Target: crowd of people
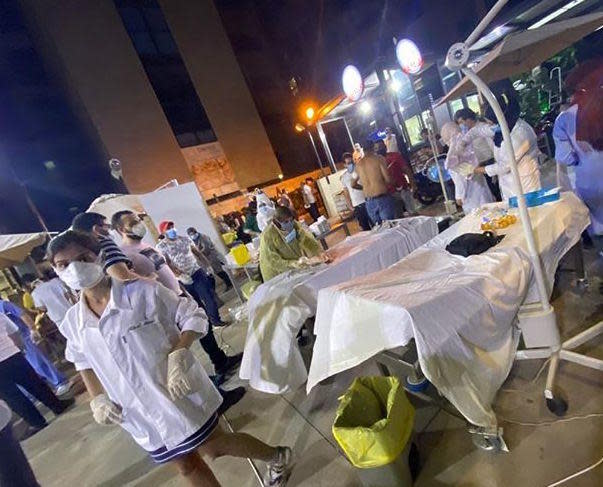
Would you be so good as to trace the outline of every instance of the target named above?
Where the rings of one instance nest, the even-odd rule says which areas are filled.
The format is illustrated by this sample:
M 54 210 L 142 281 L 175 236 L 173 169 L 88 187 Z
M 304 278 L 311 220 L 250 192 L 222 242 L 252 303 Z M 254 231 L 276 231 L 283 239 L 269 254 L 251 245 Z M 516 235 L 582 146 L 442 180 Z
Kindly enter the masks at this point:
M 285 485 L 291 467 L 291 450 L 287 447 L 272 447 L 249 435 L 223 432 L 217 418 L 244 396 L 244 387 L 224 390 L 221 385 L 238 370 L 243 354 L 227 355 L 217 343 L 213 329 L 229 324 L 220 314 L 221 301 L 216 290 L 215 275 L 223 281 L 225 293 L 233 284 L 222 268 L 225 259 L 217 250 L 209 237 L 191 227 L 181 234 L 172 221 L 159 222 L 160 239 L 155 247 L 143 242 L 148 228 L 140 215 L 125 209 L 114 214 L 110 220 L 95 212 L 81 213 L 74 218 L 70 229 L 53 238 L 48 245 L 47 256 L 54 272 L 34 282 L 26 298 L 32 309 L 26 312 L 9 301 L 0 301 L 0 398 L 30 426 L 25 435 L 32 435 L 48 424 L 32 402 L 32 395 L 59 416 L 75 403 L 73 398 L 61 399 L 71 384 L 34 343 L 35 326 L 29 312 L 45 311 L 65 339 L 65 357 L 79 372 L 90 398 L 93 420 L 104 425 L 119 424 L 158 463 L 173 462 L 190 485 L 220 485 L 203 458 L 213 459 L 226 455 L 258 459 L 267 462 L 265 485 Z M 36 485 L 30 468 L 25 464 L 11 467 L 9 474 L 12 485 Z M 209 376 L 189 348 L 197 339 L 213 365 L 214 375 Z M 119 235 L 118 241 L 112 238 L 111 229 Z
M 39 278 L 26 278 L 27 291 L 23 298 L 23 309 L 11 302 L 0 299 L 0 400 L 0 449 L 16 466 L 8 472 L 1 468 L 0 475 L 15 485 L 38 485 L 7 425 L 11 410 L 23 418 L 31 436 L 48 424 L 34 403 L 37 398 L 56 415 L 62 414 L 76 402 L 65 396 L 73 385 L 39 346 L 34 316 L 44 313 L 60 331 L 64 341 L 65 357 L 79 373 L 88 392 L 93 419 L 101 425 L 119 425 L 158 463 L 173 462 L 190 485 L 220 485 L 205 460 L 228 455 L 266 461 L 265 486 L 285 486 L 291 467 L 292 450 L 284 446 L 270 446 L 248 434 L 223 432 L 217 418 L 245 395 L 245 388 L 222 389 L 224 382 L 237 371 L 243 354 L 227 355 L 217 342 L 213 329 L 229 325 L 220 313 L 221 302 L 215 277 L 221 280 L 225 293 L 234 285 L 223 267 L 225 260 L 209 236 L 192 227 L 180 230 L 172 220 L 158 222 L 159 239 L 155 247 L 144 241 L 149 227 L 142 215 L 123 209 L 109 219 L 94 211 L 77 214 L 69 229 L 50 240 L 46 253 L 52 269 Z M 429 142 L 446 153 L 445 167 L 452 175 L 457 203 L 466 213 L 487 203 L 504 200 L 516 195 L 510 163 L 494 113 L 489 107 L 482 117 L 466 107 L 454 113 L 454 120 L 441 126 L 441 138 Z M 572 103 L 557 118 L 554 130 L 557 164 L 574 168 L 569 184 L 591 210 L 591 234 L 597 238 L 603 233 L 600 82 L 603 69 L 600 61 L 581 66 L 567 79 L 567 88 L 573 92 Z M 400 151 L 393 131 L 387 129 L 383 140 L 370 139 L 341 156 L 346 170 L 341 177 L 346 199 L 363 231 L 388 220 L 415 214 L 419 206 L 416 199 L 417 185 L 412 168 Z M 237 242 L 248 243 L 256 237 L 259 241 L 259 265 L 264 281 L 286 272 L 328 262 L 329 258 L 302 220 L 286 190 L 279 189 L 274 201 L 259 191 L 242 213 L 217 218 L 216 224 L 223 235 L 235 231 Z M 540 189 L 539 151 L 535 131 L 520 115 L 519 102 L 507 87 L 496 94 L 508 126 L 523 192 Z M 316 221 L 320 216 L 314 182 L 310 177 L 299 184 L 305 211 Z M 213 366 L 214 374 L 209 376 L 189 348 L 197 340 Z

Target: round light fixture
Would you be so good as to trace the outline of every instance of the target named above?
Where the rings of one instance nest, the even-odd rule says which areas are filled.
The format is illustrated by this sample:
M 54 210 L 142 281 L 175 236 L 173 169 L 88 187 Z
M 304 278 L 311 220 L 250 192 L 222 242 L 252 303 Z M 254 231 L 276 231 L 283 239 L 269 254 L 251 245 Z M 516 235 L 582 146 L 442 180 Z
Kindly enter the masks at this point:
M 361 112 L 365 114 L 367 114 L 371 112 L 372 110 L 372 106 L 370 102 L 366 101 L 365 101 L 361 103 L 360 108 Z
M 312 120 L 314 118 L 315 112 L 314 108 L 312 107 L 308 107 L 305 112 L 306 116 L 308 120 Z
M 361 74 L 357 68 L 353 65 L 349 65 L 344 68 L 342 75 L 342 84 L 343 90 L 348 99 L 353 102 L 358 101 L 362 96 L 364 89 L 364 82 Z
M 396 57 L 403 71 L 408 74 L 417 74 L 423 66 L 423 59 L 417 45 L 412 41 L 408 39 L 401 39 L 396 46 Z

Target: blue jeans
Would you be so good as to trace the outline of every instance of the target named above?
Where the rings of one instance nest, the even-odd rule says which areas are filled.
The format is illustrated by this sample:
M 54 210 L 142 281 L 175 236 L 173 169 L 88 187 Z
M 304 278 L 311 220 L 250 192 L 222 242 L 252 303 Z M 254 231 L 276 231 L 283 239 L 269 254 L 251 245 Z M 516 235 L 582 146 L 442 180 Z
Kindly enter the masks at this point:
M 371 220 L 374 225 L 378 225 L 387 220 L 392 220 L 396 218 L 396 200 L 389 194 L 384 194 L 376 197 L 366 199 L 366 209 Z

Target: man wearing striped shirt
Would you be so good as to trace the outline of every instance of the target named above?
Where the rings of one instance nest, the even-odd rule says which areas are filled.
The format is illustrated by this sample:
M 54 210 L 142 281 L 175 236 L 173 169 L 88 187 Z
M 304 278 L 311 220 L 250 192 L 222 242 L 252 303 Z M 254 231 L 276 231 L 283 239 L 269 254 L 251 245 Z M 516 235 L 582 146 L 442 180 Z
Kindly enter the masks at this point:
M 89 212 L 77 214 L 72 221 L 72 229 L 92 235 L 100 244 L 101 250 L 100 254 L 105 272 L 112 277 L 119 280 L 127 280 L 140 277 L 130 270 L 131 265 L 131 261 L 111 238 L 109 235 L 110 226 L 105 217 L 99 213 Z

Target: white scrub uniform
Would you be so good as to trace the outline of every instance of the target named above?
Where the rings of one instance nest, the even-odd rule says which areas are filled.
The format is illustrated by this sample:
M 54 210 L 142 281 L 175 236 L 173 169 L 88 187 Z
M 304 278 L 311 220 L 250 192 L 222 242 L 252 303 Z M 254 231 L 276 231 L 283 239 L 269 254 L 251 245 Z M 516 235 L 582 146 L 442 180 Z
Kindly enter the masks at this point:
M 487 203 L 494 202 L 494 199 L 488 187 L 484 176 L 480 174 L 473 174 L 468 178 L 458 169 L 464 164 L 475 168 L 478 164 L 477 151 L 474 144 L 476 140 L 484 141 L 481 137 L 473 140 L 473 145 L 463 146 L 462 141 L 463 137 L 460 130 L 456 124 L 451 122 L 446 124 L 442 128 L 442 136 L 443 140 L 449 147 L 445 163 L 445 167 L 449 170 L 455 187 L 455 199 L 462 201 L 463 211 L 467 214 L 473 210 Z
M 123 421 L 121 425 L 143 449 L 152 452 L 165 447 L 169 451 L 197 432 L 213 417 L 222 401 L 221 396 L 198 361 L 192 360 L 188 364 L 194 393 L 175 401 L 171 400 L 167 387 L 167 355 L 179 339 L 180 331 L 192 331 L 204 334 L 209 330 L 206 314 L 193 300 L 180 297 L 160 284 L 147 280 L 122 281 L 112 280 L 111 298 L 99 320 L 82 299 L 68 311 L 59 329 L 67 340 L 65 356 L 79 370 L 92 369 L 100 380 L 108 397 L 123 408 Z
M 540 179 L 540 172 L 538 162 L 538 156 L 540 152 L 538 148 L 536 135 L 532 127 L 522 119 L 518 119 L 511 132 L 511 139 L 520 178 L 524 194 L 541 188 Z M 510 161 L 503 142 L 499 148 L 492 143 L 492 149 L 496 163 L 485 167 L 486 174 L 490 176 L 498 176 L 502 196 L 505 201 L 516 194 L 510 167 Z M 493 138 L 493 132 L 488 126 L 480 127 L 476 126 L 467 133 L 465 137 L 470 138 L 474 135 Z

